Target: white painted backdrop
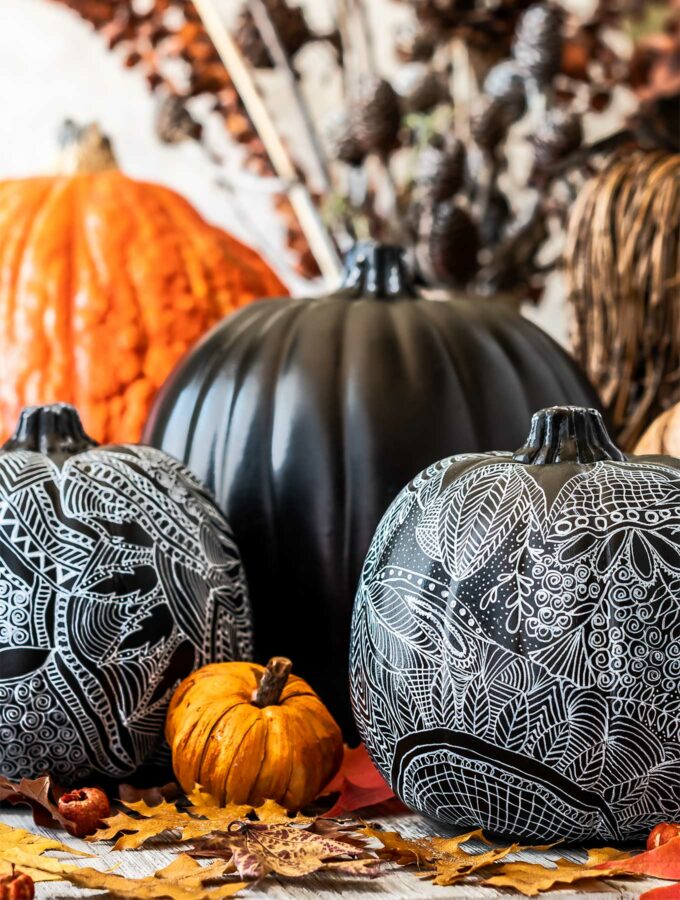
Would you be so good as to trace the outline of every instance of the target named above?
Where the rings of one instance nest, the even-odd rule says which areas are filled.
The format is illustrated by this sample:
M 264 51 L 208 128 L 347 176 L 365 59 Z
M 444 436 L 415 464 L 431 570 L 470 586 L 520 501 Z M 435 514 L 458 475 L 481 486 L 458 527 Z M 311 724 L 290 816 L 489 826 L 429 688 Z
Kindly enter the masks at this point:
M 195 142 L 164 147 L 153 134 L 153 100 L 140 71 L 124 69 L 118 56 L 106 51 L 102 40 L 74 12 L 49 0 L 0 0 L 0 178 L 18 177 L 47 172 L 54 166 L 57 134 L 62 121 L 69 116 L 79 122 L 97 120 L 112 140 L 122 168 L 132 176 L 162 182 L 181 192 L 209 219 L 259 249 L 289 282 L 291 276 L 282 223 L 273 210 L 266 183 L 241 171 L 239 146 L 229 145 L 222 129 L 210 138 L 224 150 L 227 164 L 218 172 Z M 540 308 L 525 310 L 561 342 L 568 341 L 568 315 L 561 276 L 556 274 Z M 380 0 L 381 16 L 403 15 L 403 6 Z M 231 186 L 231 191 L 218 188 L 214 183 L 218 175 Z M 314 11 L 318 13 L 328 0 L 314 0 Z M 380 34 L 386 35 L 385 18 L 381 18 Z M 305 287 L 293 279 L 293 288 L 299 292 Z

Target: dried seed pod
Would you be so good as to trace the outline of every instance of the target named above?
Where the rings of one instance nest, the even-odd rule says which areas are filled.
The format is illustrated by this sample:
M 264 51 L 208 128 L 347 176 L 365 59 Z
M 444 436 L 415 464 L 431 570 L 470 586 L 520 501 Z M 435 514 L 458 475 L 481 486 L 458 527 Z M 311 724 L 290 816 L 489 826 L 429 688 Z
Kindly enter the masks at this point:
M 420 240 L 417 249 L 418 262 L 429 281 L 464 286 L 475 276 L 479 267 L 477 258 L 480 247 L 479 234 L 477 227 L 467 210 L 455 201 L 449 200 L 434 206 L 429 215 L 421 220 Z
M 472 135 L 479 147 L 490 153 L 494 153 L 499 144 L 503 141 L 510 126 L 521 117 L 520 109 L 515 102 L 506 102 L 502 99 L 490 97 L 484 99 L 480 111 L 473 116 L 471 123 L 471 129 Z
M 483 83 L 483 92 L 490 97 L 513 107 L 516 119 L 520 118 L 526 110 L 526 100 L 525 79 L 517 63 L 512 60 L 507 60 L 493 66 L 489 71 Z
M 464 145 L 460 140 L 453 138 L 443 147 L 430 146 L 421 153 L 418 162 L 416 177 L 416 182 L 424 191 L 431 203 L 438 203 L 451 198 L 459 191 L 464 183 L 466 154 Z
M 436 33 L 432 29 L 418 25 L 408 28 L 400 29 L 396 40 L 395 49 L 397 57 L 403 62 L 429 62 L 434 54 L 437 44 Z
M 354 132 L 351 124 L 346 115 L 342 114 L 333 121 L 327 129 L 330 152 L 332 157 L 353 167 L 360 166 L 366 156 L 366 152 Z
M 396 145 L 401 122 L 400 98 L 387 80 L 379 78 L 367 80 L 362 86 L 359 95 L 355 100 L 352 125 L 352 130 L 360 145 L 366 153 L 374 152 L 386 157 Z
M 523 73 L 534 80 L 541 87 L 545 87 L 560 70 L 561 65 L 563 10 L 554 4 L 548 2 L 533 5 L 523 14 L 518 24 L 513 51 L 514 57 Z
M 491 189 L 480 220 L 480 235 L 484 246 L 493 247 L 499 243 L 511 214 L 511 208 L 505 194 L 494 185 Z
M 172 144 L 181 142 L 187 139 L 200 139 L 202 132 L 202 127 L 188 111 L 182 98 L 175 95 L 168 95 L 162 99 L 157 108 L 154 123 L 155 132 L 162 142 Z
M 264 0 L 271 20 L 287 53 L 292 56 L 307 43 L 312 40 L 313 36 L 301 7 L 288 5 L 287 0 Z M 274 63 L 250 11 L 246 8 L 241 12 L 236 26 L 235 39 L 242 53 L 255 68 L 272 68 Z
M 452 100 L 445 75 L 439 72 L 427 71 L 419 78 L 404 98 L 404 107 L 406 112 L 415 113 L 423 113 L 428 112 L 438 105 L 446 102 L 451 104 Z
M 549 113 L 538 129 L 533 139 L 535 151 L 535 165 L 539 170 L 547 168 L 565 157 L 579 148 L 583 138 L 583 130 L 581 118 L 579 114 L 560 109 L 555 109 Z

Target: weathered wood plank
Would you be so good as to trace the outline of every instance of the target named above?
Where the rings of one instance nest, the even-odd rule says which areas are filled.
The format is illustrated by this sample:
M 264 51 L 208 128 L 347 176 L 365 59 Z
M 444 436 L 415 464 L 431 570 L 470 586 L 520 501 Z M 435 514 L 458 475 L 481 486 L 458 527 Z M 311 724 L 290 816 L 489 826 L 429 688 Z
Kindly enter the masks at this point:
M 518 895 L 508 891 L 466 884 L 446 888 L 433 886 L 429 881 L 419 879 L 410 871 L 394 869 L 375 880 L 346 879 L 330 874 L 309 877 L 295 882 L 271 878 L 243 893 L 244 900 L 337 900 L 341 897 L 345 900 L 457 900 L 498 900 Z M 117 853 L 104 844 L 90 844 L 71 838 L 65 841 L 75 848 L 97 854 L 97 860 L 74 860 L 80 864 L 103 869 L 115 866 L 118 873 L 131 877 L 141 877 L 149 874 L 174 860 L 178 845 L 159 840 L 147 849 Z M 540 895 L 547 900 L 637 900 L 641 893 L 663 883 L 655 881 L 600 880 L 584 883 L 584 888 L 568 887 Z M 396 829 L 409 836 L 437 833 L 431 823 L 414 815 L 384 815 L 377 820 L 387 829 Z M 64 832 L 53 832 L 35 825 L 28 809 L 0 809 L 0 822 L 64 840 Z M 52 883 L 36 885 L 36 900 L 69 900 L 87 895 L 71 886 Z M 556 848 L 544 853 L 525 851 L 518 857 L 546 863 L 560 855 L 573 859 L 582 858 L 581 850 Z

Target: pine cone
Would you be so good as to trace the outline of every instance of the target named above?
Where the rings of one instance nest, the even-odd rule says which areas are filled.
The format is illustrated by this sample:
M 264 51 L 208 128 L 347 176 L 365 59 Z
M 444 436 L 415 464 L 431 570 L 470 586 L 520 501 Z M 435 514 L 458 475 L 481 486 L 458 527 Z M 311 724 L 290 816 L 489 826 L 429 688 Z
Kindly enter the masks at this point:
M 526 110 L 526 103 L 525 80 L 516 62 L 509 59 L 496 65 L 490 69 L 483 84 L 483 92 L 490 97 L 512 107 L 513 113 L 513 121 L 519 120 Z
M 450 200 L 436 205 L 430 215 L 421 220 L 421 236 L 417 251 L 419 262 L 428 280 L 460 286 L 467 284 L 474 276 L 478 270 L 477 257 L 480 245 L 477 227 L 467 211 L 455 201 Z
M 523 73 L 534 80 L 541 87 L 546 87 L 561 68 L 562 28 L 564 13 L 562 9 L 550 3 L 541 3 L 532 6 L 524 13 L 518 24 L 513 51 L 514 58 Z
M 416 62 L 429 62 L 434 54 L 437 44 L 437 36 L 433 30 L 422 26 L 418 26 L 407 29 L 401 29 L 397 37 L 395 45 L 396 56 L 404 63 Z
M 293 56 L 300 48 L 313 39 L 303 11 L 300 7 L 290 7 L 286 0 L 265 0 L 269 14 L 280 40 L 289 56 Z M 235 34 L 236 44 L 254 68 L 272 68 L 274 63 L 250 11 L 244 8 L 238 19 Z
M 441 147 L 430 146 L 421 153 L 418 162 L 416 181 L 423 188 L 430 202 L 436 204 L 453 197 L 462 187 L 465 175 L 465 166 L 466 154 L 464 145 L 460 140 L 453 138 L 447 146 Z
M 183 100 L 175 95 L 168 95 L 162 100 L 157 109 L 154 124 L 155 131 L 160 140 L 164 143 L 172 144 L 181 142 L 187 139 L 200 139 L 202 132 L 202 126 L 191 115 L 184 104 Z
M 533 139 L 535 150 L 535 165 L 538 170 L 542 170 L 551 166 L 580 147 L 583 137 L 583 129 L 580 115 L 559 109 L 550 112 L 545 120 L 541 125 Z
M 406 112 L 413 113 L 427 113 L 440 104 L 445 103 L 453 103 L 448 86 L 446 76 L 439 72 L 428 71 L 419 79 L 404 98 L 404 107 Z
M 401 123 L 401 114 L 399 96 L 385 79 L 370 79 L 362 85 L 360 95 L 356 98 L 352 123 L 352 132 L 365 153 L 374 152 L 386 157 L 396 145 Z
M 480 112 L 473 117 L 471 123 L 471 129 L 472 135 L 479 147 L 493 154 L 498 146 L 504 139 L 510 126 L 523 114 L 524 108 L 519 106 L 513 99 L 508 101 L 498 98 L 485 98 L 485 102 Z
M 353 167 L 359 166 L 365 158 L 366 154 L 360 142 L 357 138 L 346 116 L 342 115 L 331 124 L 328 130 L 328 140 L 332 157 Z
M 485 247 L 493 247 L 499 243 L 510 218 L 511 208 L 504 193 L 494 186 L 491 190 L 480 222 L 480 236 Z

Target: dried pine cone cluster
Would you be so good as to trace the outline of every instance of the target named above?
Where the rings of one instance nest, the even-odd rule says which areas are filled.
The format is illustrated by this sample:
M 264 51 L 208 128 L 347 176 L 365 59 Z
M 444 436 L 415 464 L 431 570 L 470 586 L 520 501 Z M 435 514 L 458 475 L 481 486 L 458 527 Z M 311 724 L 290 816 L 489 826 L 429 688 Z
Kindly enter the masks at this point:
M 616 26 L 617 16 L 609 0 L 601 0 L 592 18 L 582 21 L 568 15 L 559 0 L 497 0 L 496 4 L 475 0 L 420 0 L 412 5 L 415 13 L 408 53 L 403 41 L 397 45 L 397 55 L 421 71 L 411 94 L 400 97 L 384 78 L 371 80 L 362 96 L 350 98 L 350 114 L 333 143 L 335 158 L 355 168 L 361 166 L 366 156 L 374 153 L 396 172 L 404 153 L 416 153 L 409 180 L 399 185 L 399 205 L 409 241 L 414 244 L 421 271 L 428 281 L 471 287 L 485 293 L 517 290 L 538 298 L 551 262 L 537 261 L 550 232 L 550 217 L 561 224 L 574 191 L 573 182 L 584 178 L 583 112 L 606 107 L 612 86 L 622 80 L 622 63 L 603 38 L 606 29 Z M 437 114 L 454 108 L 448 79 L 453 62 L 447 60 L 446 48 L 452 37 L 462 38 L 481 91 L 466 113 L 468 128 L 455 133 L 450 123 L 461 118 Z M 527 180 L 509 190 L 509 147 L 513 140 L 512 127 L 529 116 L 522 153 L 532 155 Z

